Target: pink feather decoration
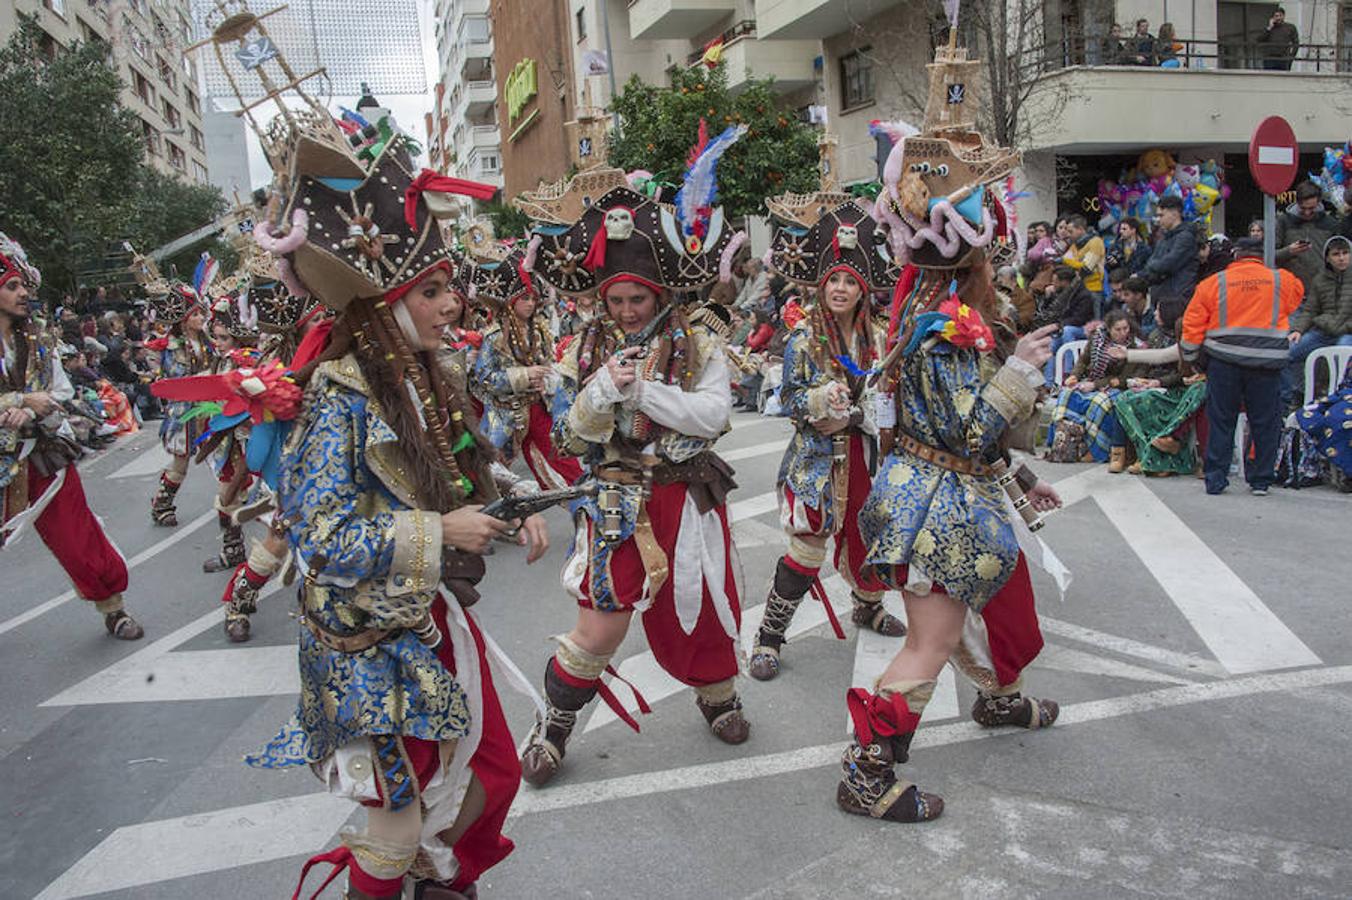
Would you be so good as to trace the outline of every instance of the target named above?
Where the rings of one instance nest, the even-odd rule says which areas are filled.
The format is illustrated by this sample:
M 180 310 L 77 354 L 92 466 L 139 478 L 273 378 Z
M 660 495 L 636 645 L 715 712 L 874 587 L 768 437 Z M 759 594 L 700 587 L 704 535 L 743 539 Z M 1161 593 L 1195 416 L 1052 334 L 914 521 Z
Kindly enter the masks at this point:
M 733 258 L 740 249 L 748 240 L 747 232 L 743 230 L 737 232 L 721 253 L 719 265 L 719 280 L 724 283 L 730 282 L 732 275 L 731 267 Z

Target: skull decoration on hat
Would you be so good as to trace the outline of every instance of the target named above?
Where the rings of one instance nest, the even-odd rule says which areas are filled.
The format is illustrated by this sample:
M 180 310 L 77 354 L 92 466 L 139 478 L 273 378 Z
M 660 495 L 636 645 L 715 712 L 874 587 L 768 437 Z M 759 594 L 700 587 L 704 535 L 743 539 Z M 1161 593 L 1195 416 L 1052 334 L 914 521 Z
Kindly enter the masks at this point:
M 847 270 L 869 291 L 885 291 L 895 285 L 900 269 L 896 264 L 885 233 L 859 201 L 850 200 L 832 209 L 826 210 L 806 230 L 800 224 L 783 224 L 776 228 L 769 258 L 771 267 L 786 279 L 806 287 L 819 288 L 834 271 Z

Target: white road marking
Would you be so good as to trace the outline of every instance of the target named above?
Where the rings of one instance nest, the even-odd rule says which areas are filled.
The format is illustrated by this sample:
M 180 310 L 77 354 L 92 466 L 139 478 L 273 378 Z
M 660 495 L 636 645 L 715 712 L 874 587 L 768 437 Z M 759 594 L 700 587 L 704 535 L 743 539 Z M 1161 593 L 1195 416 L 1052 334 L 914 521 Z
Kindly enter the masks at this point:
M 905 641 L 905 637 L 888 637 L 866 629 L 858 629 L 854 669 L 852 675 L 851 686 L 873 690 L 876 682 L 893 660 Z M 950 665 L 945 665 L 939 674 L 933 695 L 923 714 L 925 722 L 957 717 L 959 710 L 954 672 Z M 849 734 L 851 725 L 847 712 L 843 724 L 843 734 Z
M 744 519 L 758 516 L 778 508 L 777 492 L 771 491 L 728 503 L 728 517 L 730 524 Z
M 730 429 L 734 431 L 739 430 L 745 427 L 776 423 L 787 428 L 792 425 L 787 418 L 747 414 L 734 414 L 730 421 Z
M 650 705 L 691 689 L 662 670 L 650 650 L 626 658 L 617 668 L 618 673 L 632 683 Z M 787 633 L 790 640 L 827 623 L 825 610 L 821 603 L 808 596 L 799 607 Z M 743 610 L 740 641 L 744 655 L 749 653 L 764 613 L 765 603 Z M 822 580 L 838 616 L 847 617 L 851 605 L 849 588 L 838 574 Z M 618 719 L 607 705 L 598 702 L 592 707 L 593 711 L 583 730 L 584 734 Z M 610 686 L 624 707 L 631 713 L 637 713 L 637 705 L 629 688 L 612 680 Z
M 778 440 L 762 443 L 727 451 L 719 451 L 718 455 L 725 461 L 729 463 L 772 454 L 782 455 L 788 444 L 788 436 Z
M 1124 662 L 1100 655 L 1053 644 L 1047 644 L 1032 665 L 1036 668 L 1090 674 L 1153 683 L 1185 685 L 1197 683 L 1195 679 L 1189 679 Z
M 1074 640 L 1124 655 L 1136 657 L 1152 663 L 1189 673 L 1221 678 L 1228 677 L 1229 673 L 1219 663 L 1195 655 L 1174 651 L 1095 630 L 1058 619 L 1039 614 L 1040 627 L 1044 633 Z
M 35 900 L 67 900 L 311 853 L 322 849 L 358 808 L 351 801 L 322 792 L 118 828 L 40 893 Z
M 1320 660 L 1192 530 L 1145 485 L 1133 478 L 1105 478 L 1092 495 L 1124 538 L 1124 543 L 1142 561 L 1222 666 L 1230 673 L 1239 674 L 1321 664 Z
M 211 521 L 215 521 L 218 514 L 212 510 L 189 522 L 178 527 L 173 533 L 127 560 L 128 569 L 134 568 L 188 537 L 199 528 Z M 0 635 L 12 630 L 75 598 L 75 590 L 70 590 L 1 623 L 0 624 Z
M 326 848 L 357 807 L 323 792 L 269 802 L 215 810 L 195 815 L 141 823 L 117 829 L 46 888 L 35 900 L 67 900 L 267 861 L 313 854 Z M 524 787 L 515 799 L 510 818 L 704 787 L 837 765 L 844 740 L 796 750 L 534 790 Z M 1237 677 L 1231 680 L 1170 687 L 1138 694 L 1062 706 L 1056 729 L 1180 706 L 1285 691 L 1303 691 L 1352 682 L 1352 665 Z M 985 729 L 966 721 L 934 726 L 922 725 L 912 745 L 912 752 L 978 740 L 1028 737 L 1023 729 Z
M 51 707 L 132 702 L 161 702 L 173 700 L 217 699 L 294 694 L 299 690 L 295 645 L 267 646 L 173 652 L 175 648 L 223 622 L 224 605 L 218 604 L 209 612 L 40 704 Z M 273 579 L 260 594 L 260 603 L 282 587 L 280 579 Z
M 134 477 L 143 477 L 159 473 L 170 461 L 172 457 L 163 447 L 162 443 L 155 441 L 135 458 L 107 476 L 110 480 Z
M 844 741 L 839 742 L 772 754 L 619 777 L 573 785 L 558 785 L 545 790 L 524 790 L 516 797 L 511 817 L 729 783 L 838 764 Z M 1352 682 L 1352 665 L 1287 672 L 1256 674 L 1227 680 L 1171 687 L 1120 697 L 1063 705 L 1055 729 L 1157 710 L 1273 692 L 1294 691 Z M 999 738 L 1026 738 L 1029 734 L 1021 728 L 985 729 L 966 721 L 918 729 L 911 752 L 970 741 Z
M 757 520 L 748 518 L 736 522 L 732 527 L 732 539 L 735 546 L 739 549 L 760 546 L 774 546 L 783 549 L 788 547 L 788 538 L 781 529 L 764 523 Z

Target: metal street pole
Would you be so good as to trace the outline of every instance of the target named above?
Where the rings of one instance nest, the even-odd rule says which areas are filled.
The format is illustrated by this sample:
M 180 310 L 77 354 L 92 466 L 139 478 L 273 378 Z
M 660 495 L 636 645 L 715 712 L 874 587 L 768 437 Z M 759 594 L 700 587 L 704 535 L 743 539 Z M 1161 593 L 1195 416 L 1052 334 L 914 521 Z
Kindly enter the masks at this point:
M 1275 196 L 1264 192 L 1264 262 L 1267 267 L 1271 268 L 1275 267 L 1276 213 Z
M 618 137 L 620 130 L 620 122 L 618 113 L 614 111 L 614 100 L 618 92 L 615 71 L 615 62 L 613 54 L 609 17 L 609 0 L 599 0 L 601 6 L 602 16 L 603 32 L 606 50 L 608 76 L 610 89 L 610 100 L 608 104 L 612 110 L 613 128 Z

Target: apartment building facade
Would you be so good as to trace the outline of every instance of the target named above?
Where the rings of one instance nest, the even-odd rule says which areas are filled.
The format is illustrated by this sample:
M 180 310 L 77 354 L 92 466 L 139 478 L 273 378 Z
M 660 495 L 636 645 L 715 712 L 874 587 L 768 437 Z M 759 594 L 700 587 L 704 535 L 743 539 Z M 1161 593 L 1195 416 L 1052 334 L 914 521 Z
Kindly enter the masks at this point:
M 8 40 L 18 25 L 18 14 L 32 15 L 44 32 L 49 53 L 57 53 L 74 42 L 100 40 L 112 46 L 114 64 L 125 85 L 120 102 L 137 115 L 144 135 L 147 163 L 164 173 L 199 183 L 209 182 L 202 96 L 196 63 L 181 51 L 194 41 L 189 0 L 13 0 L 0 6 L 0 40 Z
M 427 122 L 430 166 L 444 174 L 504 186 L 501 140 L 497 111 L 498 90 L 496 77 L 495 48 L 489 0 L 436 0 L 434 30 L 440 76 L 434 95 L 434 110 Z

